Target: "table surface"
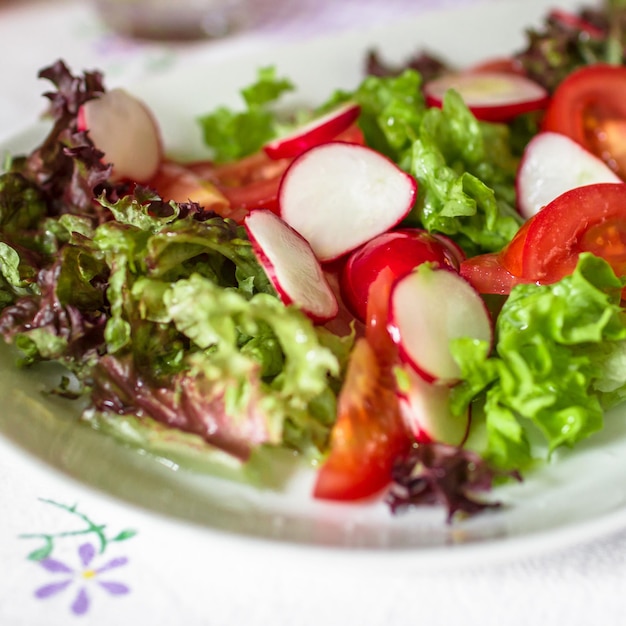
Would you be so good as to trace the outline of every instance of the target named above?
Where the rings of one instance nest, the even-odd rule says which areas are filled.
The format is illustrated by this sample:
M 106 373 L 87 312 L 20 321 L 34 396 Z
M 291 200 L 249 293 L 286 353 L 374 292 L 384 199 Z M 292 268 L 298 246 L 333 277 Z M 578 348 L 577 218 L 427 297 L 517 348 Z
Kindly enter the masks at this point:
M 227 626 L 342 624 L 378 625 L 425 624 L 497 625 L 623 623 L 626 583 L 626 529 L 574 546 L 483 565 L 479 563 L 444 571 L 378 572 L 374 567 L 350 572 L 307 567 L 306 561 L 259 562 L 253 550 L 247 559 L 230 558 L 227 546 L 204 546 L 202 530 L 162 519 L 72 481 L 0 438 L 0 564 L 0 623 L 4 626 L 131 623 Z M 366 26 L 419 13 L 472 4 L 470 0 L 370 0 L 257 2 L 255 24 L 223 40 L 186 44 L 128 41 L 106 30 L 88 2 L 27 0 L 0 3 L 0 46 L 5 53 L 0 64 L 0 142 L 27 125 L 41 113 L 41 101 L 33 97 L 33 80 L 38 70 L 60 56 L 71 66 L 103 69 L 110 83 L 127 84 L 138 78 L 157 75 L 208 46 L 215 57 L 255 52 L 256 46 Z

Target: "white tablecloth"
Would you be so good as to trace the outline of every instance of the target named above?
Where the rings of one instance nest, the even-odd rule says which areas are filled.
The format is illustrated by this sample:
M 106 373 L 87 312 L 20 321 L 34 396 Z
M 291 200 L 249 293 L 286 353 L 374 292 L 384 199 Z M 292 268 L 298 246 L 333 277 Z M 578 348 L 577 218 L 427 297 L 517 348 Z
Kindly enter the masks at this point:
M 300 551 L 289 558 L 286 546 L 277 547 L 275 560 L 266 547 L 251 542 L 243 552 L 235 537 L 217 541 L 215 533 L 155 515 L 70 480 L 0 437 L 0 625 L 5 626 L 65 626 L 73 623 L 208 626 L 284 626 L 349 624 L 391 626 L 408 624 L 497 626 L 623 624 L 626 605 L 626 530 L 567 548 L 488 564 L 475 563 L 436 571 L 377 570 L 376 559 L 359 561 L 359 567 L 325 567 L 318 561 L 309 563 Z M 35 88 L 36 71 L 61 56 L 74 68 L 104 69 L 108 84 L 125 84 L 183 63 L 186 57 L 208 47 L 216 57 L 248 53 L 278 40 L 298 39 L 333 30 L 352 29 L 450 6 L 470 4 L 470 0 L 345 0 L 257 1 L 255 11 L 266 10 L 249 29 L 219 41 L 177 45 L 127 41 L 105 30 L 88 2 L 26 1 L 0 4 L 0 141 L 33 121 L 43 108 Z

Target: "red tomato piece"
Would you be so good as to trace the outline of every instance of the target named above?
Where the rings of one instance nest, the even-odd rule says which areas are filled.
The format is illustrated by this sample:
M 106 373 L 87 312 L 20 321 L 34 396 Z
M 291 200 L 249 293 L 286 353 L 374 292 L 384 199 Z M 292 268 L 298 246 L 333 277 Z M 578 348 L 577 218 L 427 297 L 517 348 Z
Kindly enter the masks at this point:
M 238 186 L 219 186 L 221 192 L 228 200 L 233 208 L 243 209 L 246 213 L 254 209 L 267 209 L 278 215 L 279 214 L 278 203 L 278 190 L 281 178 L 277 177 L 264 180 L 254 181 L 244 185 Z
M 462 262 L 460 272 L 480 293 L 507 294 L 516 284 L 523 283 L 551 284 L 572 273 L 577 265 L 579 254 L 589 252 L 604 259 L 610 264 L 617 276 L 626 276 L 626 183 L 599 183 L 571 189 L 559 196 L 526 222 L 513 239 L 501 252 L 481 255 Z
M 194 201 L 208 208 L 212 208 L 216 205 L 227 207 L 228 201 L 213 183 L 199 176 L 191 169 L 182 164 L 166 161 L 162 161 L 156 173 L 149 183 L 164 200 L 182 203 L 190 201 Z
M 460 268 L 460 275 L 465 279 L 481 294 L 485 294 L 508 295 L 513 287 L 522 280 L 510 273 L 503 264 L 499 253 L 487 253 L 462 261 Z
M 619 277 L 626 275 L 626 183 L 599 183 L 573 189 L 562 194 L 529 220 L 523 249 L 522 274 L 523 279 L 544 283 L 554 282 L 571 273 L 575 268 L 580 252 L 590 252 L 605 259 Z
M 404 424 L 396 395 L 393 368 L 397 361 L 396 349 L 386 329 L 388 305 L 393 275 L 389 270 L 382 272 L 372 286 L 371 304 L 368 310 L 368 323 L 365 336 L 358 340 L 351 355 L 345 382 L 339 397 L 337 421 L 332 431 L 329 456 L 319 471 L 313 493 L 316 498 L 336 500 L 355 500 L 375 496 L 391 482 L 393 467 L 397 458 L 408 451 L 413 441 Z
M 545 113 L 542 129 L 565 134 L 602 159 L 622 178 L 626 178 L 626 67 L 603 64 L 595 64 L 578 69 L 568 76 L 557 88 Z
M 365 141 L 363 133 L 357 123 L 353 123 L 353 124 L 335 138 L 335 141 L 343 141 L 348 143 L 352 143 L 360 145 L 365 145 Z
M 527 220 L 520 228 L 508 245 L 497 255 L 500 263 L 506 270 L 514 276 L 520 277 L 523 273 L 523 254 L 527 233 L 532 220 Z

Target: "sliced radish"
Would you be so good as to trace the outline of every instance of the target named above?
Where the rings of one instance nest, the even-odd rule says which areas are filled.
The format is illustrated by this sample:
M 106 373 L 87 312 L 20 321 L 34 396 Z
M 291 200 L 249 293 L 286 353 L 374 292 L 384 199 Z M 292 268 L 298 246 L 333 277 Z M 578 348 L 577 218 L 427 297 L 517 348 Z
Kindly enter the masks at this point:
M 77 118 L 78 130 L 87 131 L 96 148 L 103 152 L 106 161 L 113 164 L 113 179 L 128 179 L 142 183 L 149 181 L 155 174 L 161 161 L 163 152 L 159 129 L 152 114 L 142 102 L 122 89 L 114 89 L 95 99 L 88 101 L 80 107 Z
M 445 75 L 427 83 L 423 88 L 428 106 L 441 107 L 446 93 L 451 88 L 460 94 L 467 106 L 479 120 L 498 122 L 508 121 L 521 114 L 542 109 L 548 104 L 549 93 L 540 85 L 525 76 L 510 72 L 492 72 L 481 71 Z
M 296 157 L 305 151 L 317 145 L 331 141 L 348 128 L 359 117 L 360 107 L 355 103 L 347 103 L 334 110 L 300 127 L 293 132 L 270 142 L 264 146 L 264 150 L 270 158 L 276 159 Z
M 450 399 L 451 387 L 427 382 L 411 368 L 405 366 L 398 377 L 400 381 L 397 393 L 401 412 L 406 425 L 413 434 L 417 442 L 422 443 L 435 442 L 458 446 L 464 443 L 468 435 L 470 423 L 470 413 L 469 409 L 462 415 L 458 416 L 453 414 L 450 409 Z
M 283 177 L 279 191 L 279 206 L 281 217 L 303 236 L 310 244 L 319 259 L 324 262 L 336 259 L 396 225 L 409 213 L 415 200 L 417 185 L 416 180 L 378 152 L 360 145 L 341 142 L 331 142 L 312 148 L 294 160 Z
M 527 145 L 518 169 L 516 184 L 518 209 L 521 215 L 527 219 L 533 216 L 542 208 L 565 191 L 590 184 L 604 182 L 618 183 L 622 181 L 606 163 L 572 139 L 562 134 L 547 131 L 535 135 Z
M 449 349 L 450 340 L 466 337 L 492 343 L 492 326 L 490 316 L 480 295 L 470 284 L 454 272 L 433 267 L 429 264 L 423 264 L 395 284 L 391 294 L 388 326 L 390 334 L 398 346 L 400 357 L 428 382 L 437 381 L 453 384 L 460 377 L 460 370 Z
M 461 262 L 457 259 L 458 248 L 452 246 L 447 238 L 441 239 L 419 228 L 404 228 L 386 232 L 371 239 L 348 255 L 341 277 L 341 292 L 345 301 L 358 319 L 365 322 L 370 286 L 384 268 L 390 268 L 395 279 L 402 277 L 424 262 L 431 262 L 457 271 Z
M 244 219 L 244 224 L 256 255 L 282 300 L 286 305 L 294 303 L 316 322 L 322 323 L 330 320 L 338 314 L 338 303 L 333 291 L 327 281 L 320 264 L 306 240 L 270 210 L 254 210 Z

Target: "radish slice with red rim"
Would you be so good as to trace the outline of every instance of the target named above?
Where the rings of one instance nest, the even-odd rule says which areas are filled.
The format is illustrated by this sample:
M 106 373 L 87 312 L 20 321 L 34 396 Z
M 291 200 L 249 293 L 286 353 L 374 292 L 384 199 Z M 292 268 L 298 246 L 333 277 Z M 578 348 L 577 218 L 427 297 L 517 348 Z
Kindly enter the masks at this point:
M 491 345 L 492 339 L 492 323 L 484 302 L 476 290 L 455 272 L 423 264 L 414 271 L 395 283 L 391 293 L 388 326 L 389 332 L 397 346 L 402 360 L 411 365 L 418 374 L 428 382 L 437 381 L 452 384 L 460 378 L 460 370 L 450 351 L 450 340 L 466 337 L 486 341 Z
M 106 92 L 97 98 L 88 101 L 80 107 L 77 117 L 77 125 L 79 130 L 88 132 L 90 138 L 97 149 L 104 153 L 104 160 L 113 165 L 112 179 L 127 179 L 142 183 L 148 182 L 157 172 L 163 153 L 162 144 L 159 129 L 153 115 L 143 102 L 122 89 L 118 88 Z
M 527 220 L 561 194 L 573 188 L 601 182 L 618 183 L 622 181 L 606 163 L 572 139 L 559 133 L 545 131 L 534 136 L 526 146 L 519 166 L 516 180 L 517 204 L 520 214 Z
M 381 154 L 365 146 L 340 142 L 331 142 L 312 148 L 295 159 L 283 176 L 279 192 L 280 216 L 307 240 L 320 260 L 327 261 L 336 259 L 396 225 L 409 213 L 415 200 L 417 185 L 415 179 Z
M 471 412 L 468 407 L 462 415 L 454 415 L 451 410 L 450 403 L 451 386 L 428 383 L 410 367 L 404 366 L 398 375 L 399 384 L 397 394 L 400 410 L 404 421 L 407 427 L 413 434 L 418 443 L 424 443 L 435 442 L 458 446 L 464 443 L 469 433 Z
M 338 314 L 338 303 L 333 291 L 327 281 L 320 264 L 306 240 L 270 210 L 252 210 L 243 222 L 259 262 L 284 303 L 288 305 L 293 303 L 299 307 L 315 322 L 322 323 L 332 319 Z
M 429 106 L 441 107 L 446 93 L 450 89 L 457 91 L 473 114 L 480 120 L 496 122 L 506 122 L 521 114 L 545 108 L 549 99 L 549 94 L 541 85 L 524 76 L 509 72 L 467 72 L 456 74 L 448 74 L 427 83 L 424 87 L 426 101 Z
M 359 105 L 350 102 L 342 105 L 336 109 L 319 117 L 300 127 L 288 135 L 278 138 L 266 144 L 263 149 L 268 156 L 273 159 L 290 158 L 295 157 L 313 147 L 333 140 L 350 126 L 358 118 L 360 111 Z

